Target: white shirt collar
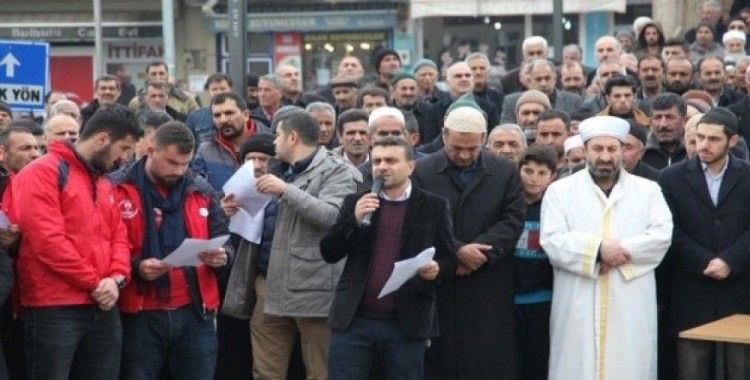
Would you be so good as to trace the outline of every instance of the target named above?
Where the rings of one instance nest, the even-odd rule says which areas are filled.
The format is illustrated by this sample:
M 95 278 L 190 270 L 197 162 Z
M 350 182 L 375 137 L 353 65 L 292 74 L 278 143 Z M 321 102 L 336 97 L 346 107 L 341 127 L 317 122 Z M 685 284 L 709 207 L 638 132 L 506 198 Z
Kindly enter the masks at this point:
M 403 193 L 398 197 L 394 199 L 392 199 L 386 194 L 384 190 L 381 190 L 380 195 L 385 200 L 394 202 L 405 201 L 409 199 L 412 191 L 412 188 L 411 181 L 407 179 L 408 183 Z

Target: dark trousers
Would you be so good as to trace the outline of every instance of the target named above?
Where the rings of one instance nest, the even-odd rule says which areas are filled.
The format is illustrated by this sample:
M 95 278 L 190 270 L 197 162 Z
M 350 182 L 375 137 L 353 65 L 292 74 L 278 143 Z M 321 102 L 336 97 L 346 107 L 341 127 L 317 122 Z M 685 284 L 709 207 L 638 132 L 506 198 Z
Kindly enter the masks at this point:
M 390 380 L 402 379 L 407 380 L 424 378 L 424 358 L 426 347 L 426 339 L 418 339 L 407 337 L 395 319 L 376 319 L 356 316 L 346 330 L 332 332 L 329 348 L 328 361 L 328 375 L 331 380 L 369 379 L 374 359 L 379 356 L 382 361 L 386 378 Z
M 202 318 L 192 305 L 175 310 L 161 311 L 145 311 L 132 315 L 123 315 L 123 359 L 121 380 L 160 380 L 160 373 L 166 373 L 168 378 L 174 380 L 204 380 L 213 378 L 218 349 L 213 313 L 206 319 Z
M 69 378 L 98 380 L 117 379 L 120 363 L 122 339 L 122 330 L 118 308 L 103 312 L 96 306 L 83 306 L 28 308 L 24 310 L 24 344 L 27 363 L 26 369 L 29 380 L 68 380 Z
M 250 346 L 250 329 L 248 320 L 234 318 L 220 314 L 217 317 L 217 335 L 219 344 L 216 371 L 213 379 L 220 380 L 244 380 L 252 378 L 252 356 Z
M 23 325 L 21 320 L 14 317 L 12 310 L 12 303 L 10 297 L 0 309 L 0 338 L 4 355 L 3 366 L 3 370 L 0 370 L 0 379 L 26 379 L 25 366 L 25 359 L 23 349 Z M 5 373 L 4 369 L 7 369 L 7 377 L 1 377 Z
M 551 302 L 541 302 L 543 303 L 523 304 L 517 304 L 515 309 L 516 317 L 516 340 L 517 366 L 520 379 L 529 380 L 533 380 L 538 379 L 543 380 L 547 380 L 550 344 L 549 327 L 551 306 Z
M 680 339 L 677 344 L 678 371 L 680 380 L 706 380 L 715 378 L 716 370 L 716 360 L 717 351 L 715 342 Z M 722 370 L 726 380 L 746 380 L 750 374 L 750 349 L 740 344 L 725 344 L 722 360 L 723 364 Z

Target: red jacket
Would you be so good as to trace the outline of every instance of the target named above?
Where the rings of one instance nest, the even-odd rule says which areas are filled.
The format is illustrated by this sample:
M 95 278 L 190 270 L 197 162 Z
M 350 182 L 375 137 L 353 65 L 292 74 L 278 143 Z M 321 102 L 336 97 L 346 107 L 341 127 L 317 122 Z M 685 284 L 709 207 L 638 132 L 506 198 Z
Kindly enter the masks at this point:
M 61 142 L 49 144 L 48 154 L 27 165 L 13 180 L 13 209 L 18 217 L 18 225 L 23 235 L 18 258 L 18 285 L 20 289 L 21 305 L 26 307 L 47 306 L 83 305 L 96 304 L 90 294 L 102 278 L 121 275 L 129 279 L 130 269 L 128 258 L 129 247 L 125 226 L 120 217 L 110 182 L 103 176 L 93 175 L 75 154 L 72 148 Z M 68 170 L 67 179 L 62 189 L 59 183 L 61 161 L 67 163 Z
M 213 189 L 202 178 L 198 184 L 195 179 L 188 186 L 183 207 L 187 233 L 190 238 L 205 239 L 229 233 L 225 230 L 217 234 L 212 225 L 211 217 L 217 217 L 216 212 L 221 212 L 216 202 L 212 202 Z M 137 262 L 140 258 L 144 236 L 145 220 L 140 193 L 133 183 L 128 181 L 127 174 L 113 175 L 114 182 L 118 183 L 115 188 L 116 199 L 119 206 L 121 216 L 125 222 L 131 244 L 130 261 Z M 219 295 L 217 279 L 213 269 L 205 265 L 199 265 L 196 270 L 199 288 L 204 309 L 209 311 L 218 309 L 219 304 Z M 120 300 L 120 310 L 124 313 L 136 313 L 142 310 L 144 296 L 137 291 L 137 280 L 130 283 L 121 291 Z M 222 213 L 218 222 L 223 226 L 224 221 Z M 138 273 L 133 273 L 134 280 L 138 277 Z M 194 172 L 185 175 L 195 176 Z

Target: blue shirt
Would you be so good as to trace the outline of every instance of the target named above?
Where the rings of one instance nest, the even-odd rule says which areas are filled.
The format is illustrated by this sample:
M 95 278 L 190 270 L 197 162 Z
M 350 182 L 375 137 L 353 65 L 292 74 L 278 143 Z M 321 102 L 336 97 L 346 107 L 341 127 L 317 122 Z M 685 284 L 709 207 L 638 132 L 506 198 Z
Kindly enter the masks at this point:
M 716 175 L 712 174 L 707 164 L 701 162 L 708 188 L 709 194 L 714 205 L 716 206 L 718 202 L 718 197 L 722 181 L 727 168 L 728 167 L 729 159 L 728 155 L 724 158 L 725 160 L 724 165 L 720 172 Z

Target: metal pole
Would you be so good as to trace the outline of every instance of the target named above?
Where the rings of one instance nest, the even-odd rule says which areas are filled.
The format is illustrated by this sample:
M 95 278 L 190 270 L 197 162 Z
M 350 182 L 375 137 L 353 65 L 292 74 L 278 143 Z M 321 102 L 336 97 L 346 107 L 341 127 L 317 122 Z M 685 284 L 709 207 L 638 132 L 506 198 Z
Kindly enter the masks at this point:
M 562 62 L 563 33 L 562 17 L 563 9 L 562 0 L 554 0 L 553 5 L 552 30 L 553 43 L 554 51 L 554 57 L 557 62 Z
M 174 25 L 174 17 L 173 0 L 161 0 L 162 10 L 162 29 L 164 49 L 164 61 L 167 65 L 168 71 L 172 79 L 177 77 L 175 62 L 175 48 Z
M 229 59 L 229 75 L 233 82 L 233 90 L 239 95 L 246 99 L 247 71 L 246 65 L 247 39 L 247 28 L 246 24 L 247 12 L 247 4 L 246 0 L 228 0 L 228 17 L 229 27 L 227 39 L 228 39 Z
M 102 47 L 102 31 L 101 8 L 101 0 L 93 0 L 94 24 L 95 40 L 94 59 L 93 70 L 95 79 L 104 73 Z

